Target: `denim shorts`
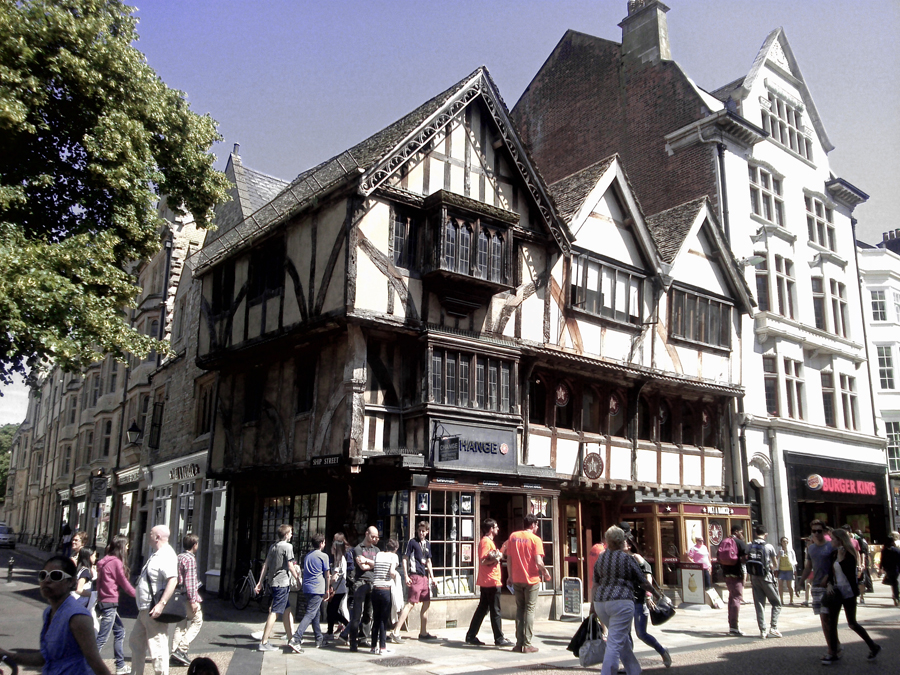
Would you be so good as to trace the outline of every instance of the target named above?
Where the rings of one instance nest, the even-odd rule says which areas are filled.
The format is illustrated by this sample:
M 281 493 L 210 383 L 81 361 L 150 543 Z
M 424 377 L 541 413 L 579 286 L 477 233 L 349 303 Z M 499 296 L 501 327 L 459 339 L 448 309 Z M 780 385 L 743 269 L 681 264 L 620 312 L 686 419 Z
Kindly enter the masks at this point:
M 272 597 L 271 612 L 278 614 L 283 614 L 288 606 L 290 591 L 290 586 L 286 586 L 282 587 L 271 587 Z
M 782 570 L 778 572 L 778 579 L 785 581 L 794 581 L 794 572 L 790 570 Z

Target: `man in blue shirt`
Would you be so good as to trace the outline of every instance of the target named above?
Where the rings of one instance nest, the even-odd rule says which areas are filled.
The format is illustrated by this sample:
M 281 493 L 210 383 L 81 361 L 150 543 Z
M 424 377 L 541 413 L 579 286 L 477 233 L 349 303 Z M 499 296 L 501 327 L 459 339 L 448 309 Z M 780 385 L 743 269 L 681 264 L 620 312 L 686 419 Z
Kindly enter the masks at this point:
M 324 638 L 319 622 L 320 610 L 322 603 L 331 596 L 332 591 L 330 581 L 330 565 L 328 557 L 324 552 L 325 538 L 323 534 L 317 533 L 310 538 L 314 549 L 304 558 L 302 591 L 306 601 L 306 611 L 288 645 L 295 653 L 302 653 L 301 642 L 302 636 L 308 626 L 312 624 L 317 648 L 323 644 Z

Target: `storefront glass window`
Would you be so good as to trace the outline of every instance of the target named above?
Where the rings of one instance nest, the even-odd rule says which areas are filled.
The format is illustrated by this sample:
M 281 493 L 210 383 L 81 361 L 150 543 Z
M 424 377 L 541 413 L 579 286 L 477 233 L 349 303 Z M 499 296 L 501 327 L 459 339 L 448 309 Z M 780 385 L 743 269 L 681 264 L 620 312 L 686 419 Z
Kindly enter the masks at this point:
M 112 502 L 112 496 L 107 496 L 104 502 L 99 505 L 100 512 L 97 524 L 95 546 L 96 550 L 101 551 L 105 549 L 108 541 L 110 525 L 109 521 Z
M 405 545 L 410 536 L 409 521 L 409 491 L 380 492 L 377 496 L 377 517 L 376 524 L 383 541 L 392 538 L 396 539 L 401 548 L 397 555 L 402 556 Z
M 205 496 L 209 517 L 209 527 L 207 551 L 200 553 L 206 555 L 206 586 L 211 591 L 218 590 L 218 573 L 221 569 L 224 545 L 225 516 L 227 497 L 227 482 L 207 480 L 205 488 Z
M 261 556 L 265 556 L 269 548 L 277 539 L 277 528 L 283 523 L 290 522 L 291 508 L 291 498 L 287 496 L 264 498 L 262 513 L 261 532 L 259 552 Z M 296 544 L 298 532 L 294 531 L 294 543 Z
M 681 550 L 680 539 L 677 521 L 673 519 L 660 519 L 659 523 L 660 529 L 660 537 L 663 560 L 663 580 L 665 585 L 670 586 L 675 586 L 679 582 L 677 573 Z
M 161 525 L 170 526 L 170 504 L 172 496 L 172 485 L 155 489 L 154 500 L 154 518 L 153 525 Z
M 178 527 L 177 531 L 173 533 L 172 541 L 176 548 L 183 536 L 190 532 L 196 533 L 194 529 L 194 482 L 188 482 L 178 486 L 179 497 L 178 498 L 178 512 L 177 519 Z
M 119 522 L 117 528 L 118 534 L 125 536 L 129 536 L 132 516 L 132 510 L 134 497 L 136 493 L 132 492 L 128 492 L 120 495 Z
M 421 493 L 417 501 L 416 521 L 429 522 L 433 570 L 440 596 L 471 595 L 474 591 L 474 572 L 477 547 L 475 520 L 475 492 L 447 491 L 433 491 L 429 493 Z M 424 494 L 429 494 L 427 500 L 420 497 Z
M 299 560 L 313 548 L 310 539 L 313 534 L 318 533 L 325 534 L 325 520 L 327 508 L 327 493 L 319 493 L 317 494 L 299 495 L 294 498 L 293 513 L 294 541 L 295 554 Z
M 557 575 L 553 574 L 554 564 L 553 549 L 554 545 L 553 526 L 552 500 L 549 496 L 530 495 L 528 499 L 529 512 L 538 518 L 538 526 L 537 535 L 542 539 L 544 551 L 543 558 L 547 569 L 551 571 L 551 581 L 541 581 L 541 590 L 552 590 L 558 585 Z

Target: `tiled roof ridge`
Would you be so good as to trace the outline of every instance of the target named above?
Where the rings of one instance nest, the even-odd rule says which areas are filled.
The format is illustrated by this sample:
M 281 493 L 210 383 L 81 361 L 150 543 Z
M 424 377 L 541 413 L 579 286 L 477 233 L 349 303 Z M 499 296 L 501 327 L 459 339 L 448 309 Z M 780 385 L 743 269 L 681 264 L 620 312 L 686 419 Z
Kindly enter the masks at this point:
M 609 166 L 617 157 L 621 163 L 621 158 L 618 152 L 616 152 L 597 161 L 592 164 L 577 170 L 565 176 L 558 179 L 549 185 L 548 187 L 554 186 L 571 179 L 602 165 Z

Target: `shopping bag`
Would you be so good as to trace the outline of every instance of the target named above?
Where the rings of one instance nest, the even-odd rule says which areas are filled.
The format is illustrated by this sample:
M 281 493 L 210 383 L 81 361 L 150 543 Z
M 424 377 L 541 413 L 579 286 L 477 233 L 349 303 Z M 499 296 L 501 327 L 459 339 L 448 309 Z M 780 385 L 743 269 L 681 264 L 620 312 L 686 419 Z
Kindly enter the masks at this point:
M 578 654 L 581 667 L 588 667 L 602 662 L 605 656 L 606 642 L 602 636 L 602 630 L 596 617 L 588 617 L 596 619 L 589 624 L 586 639 L 579 649 Z
M 658 599 L 647 598 L 646 603 L 648 608 L 651 624 L 654 626 L 662 625 L 674 616 L 675 612 L 675 608 L 669 599 L 654 581 L 653 585 L 658 594 Z

